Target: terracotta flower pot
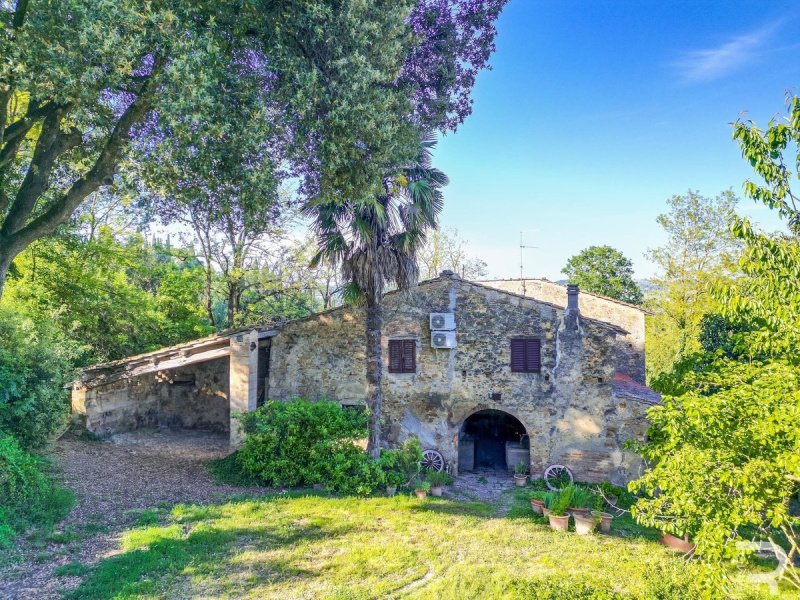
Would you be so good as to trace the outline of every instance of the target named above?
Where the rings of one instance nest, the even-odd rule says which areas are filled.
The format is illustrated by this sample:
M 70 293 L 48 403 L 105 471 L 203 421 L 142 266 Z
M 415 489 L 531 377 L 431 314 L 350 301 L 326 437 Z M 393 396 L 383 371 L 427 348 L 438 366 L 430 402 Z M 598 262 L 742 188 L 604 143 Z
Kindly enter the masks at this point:
M 523 487 L 526 485 L 527 481 L 527 475 L 521 475 L 515 474 L 514 477 L 515 485 L 518 487 Z
M 592 511 L 592 516 L 600 520 L 600 530 L 604 533 L 609 533 L 611 529 L 611 523 L 613 519 L 613 515 L 604 512 L 598 511 Z
M 542 500 L 535 499 L 531 499 L 531 505 L 532 509 L 535 514 L 543 514 L 544 504 Z
M 582 514 L 574 513 L 573 517 L 575 521 L 575 530 L 578 535 L 586 535 L 591 533 L 599 522 L 593 517 Z
M 432 486 L 430 490 L 431 495 L 433 496 L 440 497 L 442 496 L 443 488 L 442 486 Z
M 571 508 L 567 511 L 574 516 L 581 516 L 585 518 L 589 517 L 589 512 L 590 512 L 589 508 Z
M 388 496 L 393 496 L 395 495 L 397 490 L 397 486 L 387 485 L 386 488 L 386 492 Z
M 542 506 L 542 513 L 544 516 L 548 516 L 551 515 L 551 509 L 548 508 L 544 506 Z
M 427 492 L 424 490 L 418 489 L 414 491 L 416 495 L 419 499 L 423 500 L 427 498 Z
M 568 530 L 569 522 L 569 515 L 557 516 L 551 513 L 548 516 L 550 526 L 553 530 L 566 532 Z
M 677 550 L 685 554 L 688 554 L 694 551 L 695 545 L 688 540 L 688 534 L 682 539 L 665 532 L 662 532 L 662 536 L 659 541 L 664 545 L 672 549 Z

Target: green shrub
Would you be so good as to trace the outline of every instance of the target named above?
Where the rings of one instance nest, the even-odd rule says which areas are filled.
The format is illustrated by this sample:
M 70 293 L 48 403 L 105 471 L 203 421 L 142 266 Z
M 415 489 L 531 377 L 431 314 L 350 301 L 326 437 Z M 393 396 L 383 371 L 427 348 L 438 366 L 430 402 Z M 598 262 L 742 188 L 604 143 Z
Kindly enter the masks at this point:
M 444 471 L 427 471 L 425 479 L 433 486 L 439 486 L 448 485 L 452 484 L 454 480 L 452 476 L 448 473 Z
M 552 510 L 553 515 L 557 516 L 561 516 L 565 515 L 568 509 L 572 506 L 573 498 L 576 489 L 574 485 L 570 485 L 557 492 L 554 492 L 553 498 L 551 502 L 551 506 L 547 506 Z
M 40 459 L 22 449 L 14 437 L 7 435 L 0 435 L 0 547 L 8 547 L 17 533 L 34 523 L 42 524 L 54 523 L 62 518 L 68 511 L 72 503 L 71 493 L 56 485 L 46 472 L 46 463 Z
M 580 581 L 560 581 L 551 577 L 531 580 L 518 580 L 513 582 L 505 595 L 506 598 L 513 599 L 560 600 L 624 600 L 623 596 L 606 587 L 596 587 Z
M 575 486 L 573 490 L 571 505 L 572 508 L 588 508 L 594 506 L 594 495 L 586 488 L 578 486 Z
M 54 326 L 45 322 L 35 323 L 31 320 L 20 316 L 10 309 L 0 309 L 0 432 L 13 434 L 25 448 L 41 445 L 66 425 L 69 413 L 68 395 L 64 388 L 71 378 L 71 361 L 74 354 L 69 345 L 60 340 Z
M 420 472 L 420 462 L 423 457 L 421 444 L 418 439 L 414 437 L 404 442 L 399 448 L 381 451 L 380 464 L 388 485 L 407 486 Z
M 384 476 L 379 464 L 371 459 L 356 443 L 367 436 L 368 415 L 361 411 L 344 409 L 336 403 L 325 401 L 313 402 L 303 399 L 296 399 L 290 402 L 269 402 L 256 411 L 241 416 L 242 424 L 247 436 L 236 460 L 244 478 L 269 486 L 297 486 L 323 484 L 330 490 L 342 493 L 363 495 L 371 492 L 384 483 Z

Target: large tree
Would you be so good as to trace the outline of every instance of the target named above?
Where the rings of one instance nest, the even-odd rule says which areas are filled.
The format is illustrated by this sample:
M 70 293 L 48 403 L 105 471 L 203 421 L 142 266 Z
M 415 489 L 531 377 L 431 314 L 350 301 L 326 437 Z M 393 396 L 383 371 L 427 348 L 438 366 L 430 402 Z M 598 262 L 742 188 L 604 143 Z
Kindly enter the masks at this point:
M 646 492 L 633 508 L 637 520 L 680 535 L 689 534 L 697 543 L 697 554 L 707 566 L 708 597 L 729 597 L 723 562 L 740 559 L 754 550 L 751 540 L 760 541 L 772 549 L 782 546 L 789 556 L 783 568 L 783 580 L 800 589 L 800 572 L 796 560 L 800 553 L 800 515 L 796 500 L 800 487 L 800 392 L 800 359 L 796 350 L 800 341 L 800 243 L 795 235 L 765 234 L 756 230 L 747 220 L 733 216 L 730 223 L 733 235 L 743 244 L 740 278 L 711 288 L 728 326 L 724 327 L 723 345 L 685 358 L 671 376 L 672 384 L 663 404 L 648 411 L 653 424 L 642 454 L 651 462 L 650 469 L 630 487 Z M 771 122 L 764 132 L 751 122 L 739 121 L 734 125 L 734 136 L 762 181 L 745 183 L 745 195 L 778 211 L 796 235 L 800 216 L 791 182 L 798 176 L 788 164 L 798 165 L 800 134 L 800 99 L 790 96 L 788 118 Z M 791 159 L 786 155 L 790 151 L 798 153 Z
M 439 228 L 431 233 L 426 243 L 419 254 L 420 274 L 421 279 L 431 279 L 437 277 L 445 269 L 458 273 L 462 278 L 473 280 L 484 278 L 488 275 L 487 266 L 483 260 L 470 254 L 467 247 L 469 243 L 462 238 L 456 229 Z
M 655 314 L 647 321 L 648 336 L 647 372 L 650 379 L 670 370 L 673 365 L 683 357 L 700 349 L 698 338 L 703 316 L 718 309 L 718 303 L 710 293 L 713 286 L 730 280 L 736 272 L 741 243 L 730 231 L 729 225 L 734 215 L 738 200 L 730 190 L 713 197 L 704 196 L 690 189 L 686 194 L 674 196 L 667 201 L 669 211 L 658 216 L 657 220 L 667 235 L 666 244 L 648 252 L 648 256 L 659 268 L 659 273 L 653 279 L 655 290 L 647 304 Z
M 391 283 L 401 290 L 408 290 L 418 279 L 417 254 L 425 242 L 427 231 L 436 227 L 443 200 L 440 188 L 447 184 L 447 177 L 431 165 L 431 150 L 436 143 L 430 139 L 423 139 L 417 160 L 407 165 L 399 165 L 384 176 L 385 192 L 378 197 L 344 202 L 316 203 L 307 207 L 306 212 L 313 218 L 320 249 L 315 261 L 328 260 L 341 266 L 344 278 L 349 284 L 345 294 L 349 300 L 364 302 L 366 315 L 366 376 L 368 388 L 367 404 L 370 410 L 370 431 L 368 449 L 375 458 L 379 457 L 381 424 L 383 357 L 382 351 L 383 297 L 386 284 Z
M 377 154 L 369 156 L 363 166 L 355 156 L 348 164 L 377 168 L 383 172 L 380 185 L 349 192 L 325 183 L 309 191 L 309 199 L 304 212 L 311 218 L 320 243 L 320 257 L 342 265 L 352 295 L 362 296 L 366 304 L 367 316 L 366 330 L 368 402 L 371 413 L 369 449 L 374 456 L 379 454 L 382 373 L 381 328 L 383 319 L 382 294 L 387 281 L 405 289 L 417 280 L 416 255 L 423 243 L 426 230 L 436 225 L 442 199 L 437 188 L 445 182 L 444 176 L 430 166 L 428 153 L 433 144 L 422 133 L 454 130 L 471 111 L 470 93 L 477 73 L 487 66 L 489 57 L 494 48 L 495 21 L 507 0 L 416 0 L 407 20 L 414 41 L 408 48 L 397 77 L 388 88 L 380 90 L 381 98 L 394 91 L 409 98 L 411 106 L 403 121 L 414 130 L 412 136 L 417 145 L 414 154 L 398 151 L 387 161 Z
M 570 283 L 578 284 L 581 289 L 633 304 L 640 304 L 644 298 L 638 285 L 633 279 L 633 262 L 618 250 L 610 246 L 603 246 L 590 246 L 579 253 L 569 258 L 566 265 L 561 271 L 568 277 Z
M 270 0 L 190 0 L 97 2 L 93 0 L 6 0 L 0 6 L 0 292 L 13 259 L 33 241 L 54 232 L 90 194 L 112 182 L 121 164 L 128 159 L 159 161 L 164 139 L 195 140 L 186 148 L 202 157 L 208 141 L 246 122 L 228 118 L 232 105 L 241 114 L 260 116 L 249 121 L 251 138 L 272 141 L 282 136 L 286 144 L 273 159 L 299 177 L 305 191 L 316 196 L 380 192 L 383 167 L 399 157 L 411 158 L 416 134 L 413 114 L 454 127 L 468 107 L 467 94 L 476 69 L 471 57 L 485 52 L 480 43 L 464 48 L 459 41 L 481 41 L 482 23 L 472 18 L 484 9 L 457 3 L 464 20 L 448 21 L 449 6 L 437 11 L 441 2 L 320 0 L 298 3 L 277 3 Z M 141 140 L 136 157 L 131 152 L 131 138 Z M 412 12 L 422 4 L 432 9 Z

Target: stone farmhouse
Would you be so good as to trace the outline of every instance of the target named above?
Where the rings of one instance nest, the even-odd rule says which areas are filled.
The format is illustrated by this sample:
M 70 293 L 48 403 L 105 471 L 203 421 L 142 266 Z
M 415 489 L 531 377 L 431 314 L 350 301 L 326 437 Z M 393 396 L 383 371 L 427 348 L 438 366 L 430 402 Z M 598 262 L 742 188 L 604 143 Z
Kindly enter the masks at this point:
M 447 271 L 406 293 L 390 292 L 385 296 L 383 442 L 391 447 L 412 435 L 420 438 L 423 447 L 439 451 L 452 472 L 480 469 L 511 469 L 522 460 L 536 475 L 552 464 L 568 465 L 578 480 L 624 482 L 637 475 L 641 460 L 623 448 L 626 439 L 642 439 L 647 431 L 646 409 L 660 400 L 644 383 L 645 313 L 641 308 L 542 280 L 466 281 Z M 234 414 L 255 409 L 265 400 L 287 400 L 297 397 L 334 400 L 346 406 L 363 406 L 366 395 L 364 313 L 360 307 L 343 306 L 272 328 L 241 329 L 87 369 L 73 387 L 72 410 L 89 431 L 102 435 L 146 427 L 197 428 L 229 433 L 233 447 L 241 440 Z

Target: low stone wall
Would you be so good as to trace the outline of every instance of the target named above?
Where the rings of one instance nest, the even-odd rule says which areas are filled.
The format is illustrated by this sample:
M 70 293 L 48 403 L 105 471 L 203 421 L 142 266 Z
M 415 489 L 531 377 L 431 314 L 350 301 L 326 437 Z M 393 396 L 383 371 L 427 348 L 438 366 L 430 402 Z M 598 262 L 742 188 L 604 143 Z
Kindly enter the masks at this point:
M 227 432 L 229 428 L 229 358 L 221 358 L 168 371 L 143 375 L 80 391 L 81 398 L 72 402 L 82 402 L 83 406 L 73 406 L 73 412 L 84 415 L 86 429 L 98 435 L 106 435 L 147 427 L 183 428 Z

